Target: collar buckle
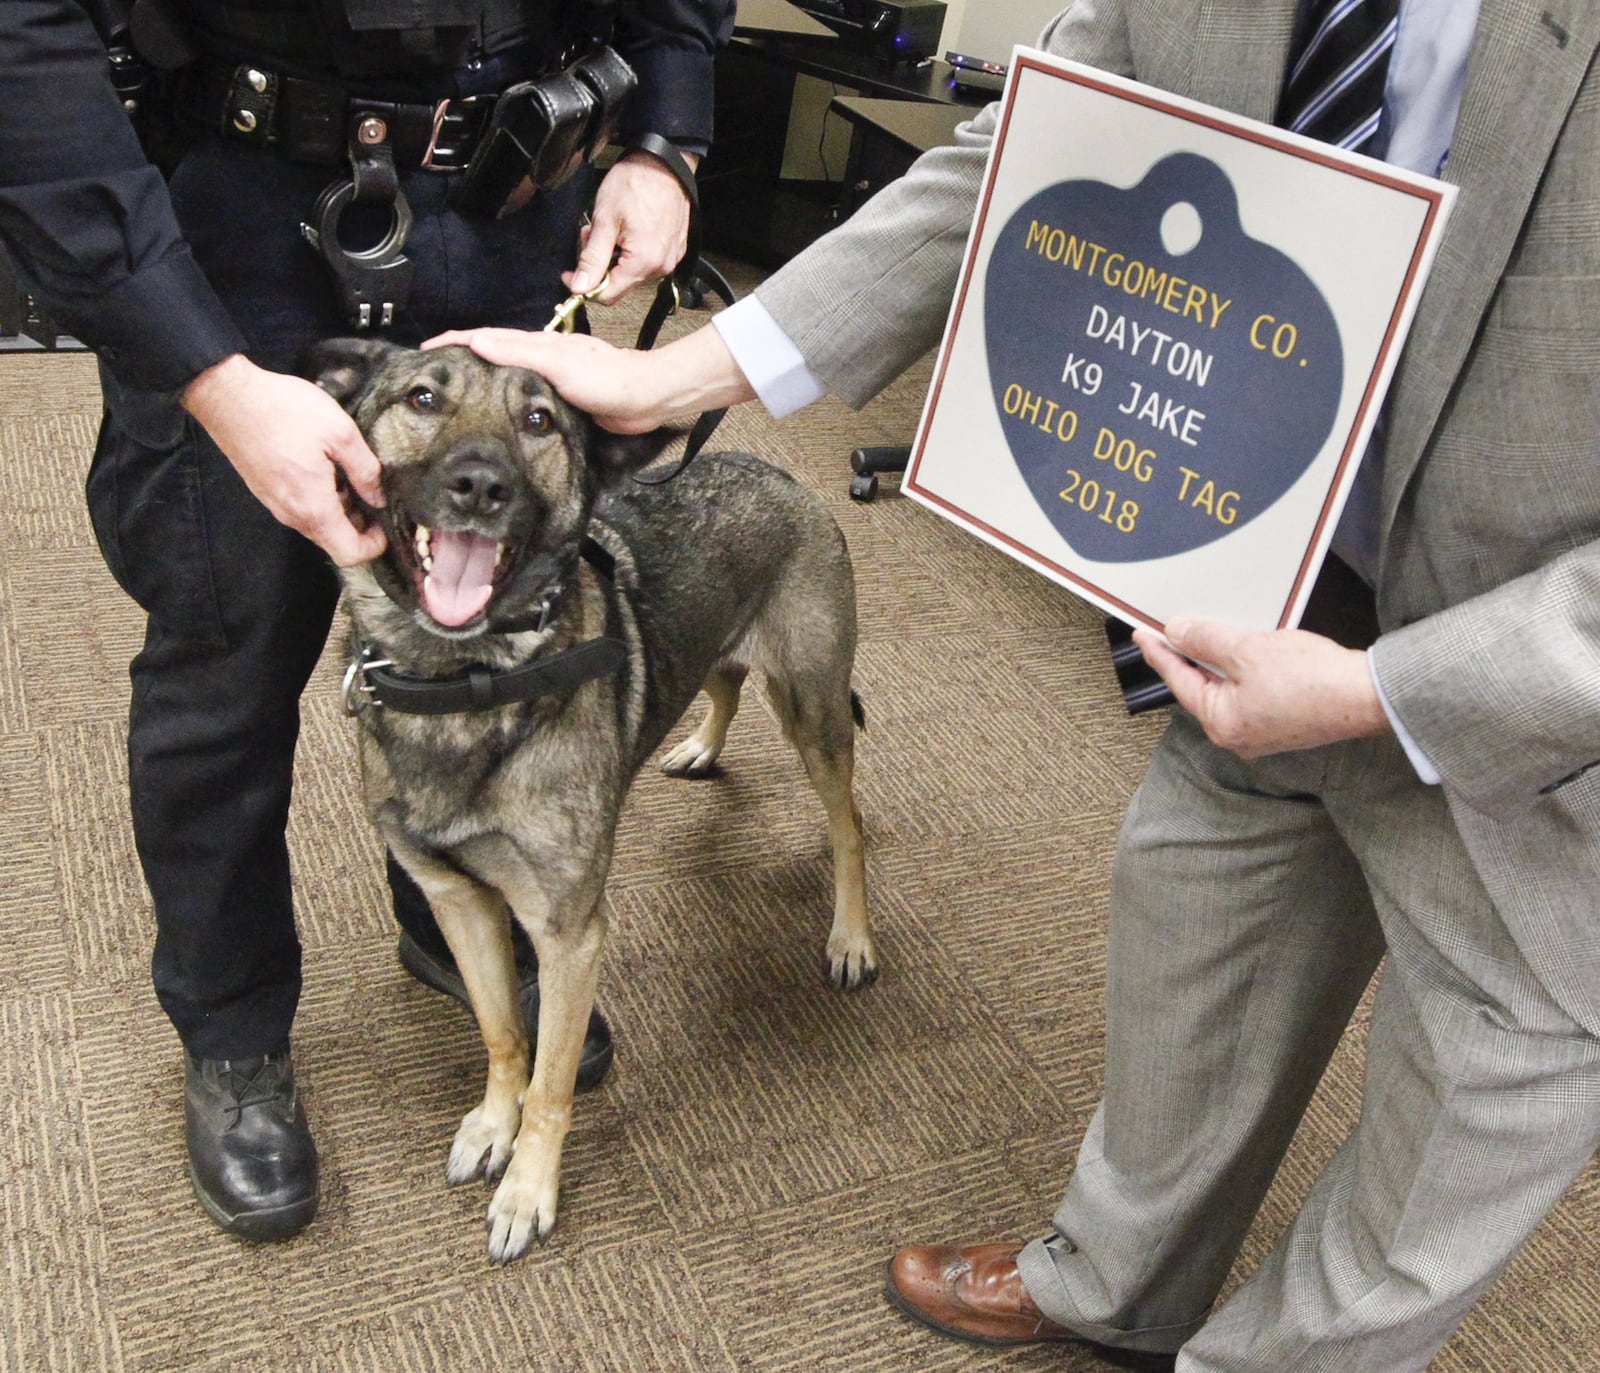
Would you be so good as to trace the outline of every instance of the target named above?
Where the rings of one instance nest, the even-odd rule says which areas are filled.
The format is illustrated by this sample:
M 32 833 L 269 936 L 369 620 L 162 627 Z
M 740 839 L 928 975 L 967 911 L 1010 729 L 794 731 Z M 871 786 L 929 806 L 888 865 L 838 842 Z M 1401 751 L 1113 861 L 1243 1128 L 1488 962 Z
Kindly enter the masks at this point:
M 545 633 L 562 598 L 563 588 L 560 584 L 545 591 L 541 597 L 538 618 L 535 628 L 535 633 Z
M 377 690 L 368 677 L 370 670 L 394 666 L 392 660 L 374 657 L 370 646 L 362 645 L 346 669 L 342 681 L 341 696 L 344 713 L 347 717 L 357 717 L 370 707 L 381 708 L 383 703 L 379 698 Z

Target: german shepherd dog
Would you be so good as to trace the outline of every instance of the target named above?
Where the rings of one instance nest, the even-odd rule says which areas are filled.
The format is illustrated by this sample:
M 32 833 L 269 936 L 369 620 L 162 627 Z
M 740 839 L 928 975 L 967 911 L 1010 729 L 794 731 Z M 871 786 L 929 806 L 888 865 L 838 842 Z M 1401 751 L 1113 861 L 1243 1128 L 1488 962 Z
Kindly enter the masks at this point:
M 661 452 L 663 436 L 612 436 L 569 407 L 533 372 L 489 365 L 461 347 L 422 353 L 371 340 L 331 340 L 314 351 L 309 372 L 349 410 L 383 466 L 385 555 L 343 573 L 354 655 L 345 695 L 357 716 L 367 808 L 388 847 L 428 897 L 465 982 L 489 1057 L 484 1099 L 462 1119 L 449 1155 L 447 1181 L 500 1180 L 489 1208 L 489 1257 L 505 1263 L 548 1237 L 556 1221 L 559 1165 L 607 922 L 603 896 L 619 815 L 632 779 L 703 688 L 711 705 L 692 735 L 665 755 L 660 767 L 673 776 L 706 775 L 721 752 L 747 670 L 760 669 L 769 701 L 826 809 L 836 892 L 825 970 L 836 988 L 859 989 L 876 976 L 859 814 L 852 799 L 853 731 L 861 716 L 850 684 L 856 633 L 853 576 L 842 534 L 819 500 L 788 475 L 746 453 L 704 454 L 662 486 L 627 480 Z M 512 916 L 526 929 L 538 957 L 540 1001 L 532 1077 L 509 932 Z

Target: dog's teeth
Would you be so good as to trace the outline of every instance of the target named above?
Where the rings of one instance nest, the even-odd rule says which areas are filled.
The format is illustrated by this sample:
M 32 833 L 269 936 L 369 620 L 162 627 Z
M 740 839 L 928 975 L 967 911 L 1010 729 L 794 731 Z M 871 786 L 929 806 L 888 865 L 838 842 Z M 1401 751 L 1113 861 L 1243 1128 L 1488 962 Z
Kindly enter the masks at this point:
M 433 559 L 430 555 L 424 554 L 421 559 L 421 564 L 425 572 L 431 573 L 433 569 Z
M 431 532 L 427 526 L 418 525 L 415 539 L 415 546 L 419 556 L 426 558 L 431 552 Z
M 501 544 L 496 544 L 495 553 L 495 565 L 498 569 L 504 558 L 507 550 L 505 546 Z

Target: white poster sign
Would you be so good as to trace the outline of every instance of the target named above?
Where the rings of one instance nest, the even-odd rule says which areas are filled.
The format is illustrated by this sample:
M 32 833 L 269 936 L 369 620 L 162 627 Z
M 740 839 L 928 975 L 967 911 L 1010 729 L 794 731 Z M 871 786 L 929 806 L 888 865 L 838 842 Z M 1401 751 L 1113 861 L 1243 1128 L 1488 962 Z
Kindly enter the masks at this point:
M 1297 623 L 1373 427 L 1454 195 L 1448 185 L 1026 48 L 1013 52 L 997 134 L 954 303 L 902 490 L 1121 619 L 1158 627 L 1181 613 L 1263 630 Z

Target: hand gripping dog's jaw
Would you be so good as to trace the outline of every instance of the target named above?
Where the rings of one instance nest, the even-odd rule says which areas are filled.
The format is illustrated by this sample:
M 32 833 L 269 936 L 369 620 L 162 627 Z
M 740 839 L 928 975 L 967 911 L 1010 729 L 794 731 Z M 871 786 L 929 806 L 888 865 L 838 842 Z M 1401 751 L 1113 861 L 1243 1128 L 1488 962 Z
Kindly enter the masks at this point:
M 424 628 L 451 637 L 469 636 L 536 616 L 540 603 L 570 572 L 599 486 L 654 459 L 671 434 L 621 436 L 608 434 L 565 405 L 543 379 L 523 369 L 494 367 L 461 347 L 420 352 L 373 340 L 340 338 L 317 345 L 306 370 L 349 410 L 383 465 L 384 510 L 372 513 L 384 526 L 389 548 L 370 568 L 380 588 Z

